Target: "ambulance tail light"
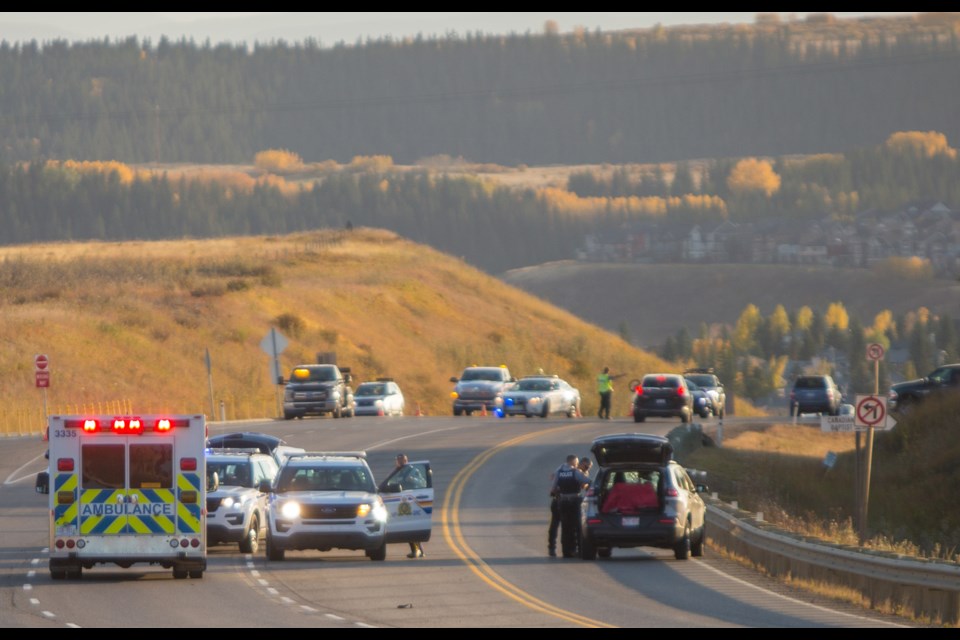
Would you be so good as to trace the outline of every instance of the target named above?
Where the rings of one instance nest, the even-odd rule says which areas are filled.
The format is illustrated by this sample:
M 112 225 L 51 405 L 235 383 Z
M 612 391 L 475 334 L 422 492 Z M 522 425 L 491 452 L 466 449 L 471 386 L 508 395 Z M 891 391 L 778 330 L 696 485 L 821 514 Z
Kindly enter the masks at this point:
M 82 422 L 82 427 L 85 433 L 96 432 L 100 430 L 99 421 L 92 419 L 87 419 Z
M 75 466 L 73 458 L 58 458 L 57 463 L 57 470 L 61 472 L 70 472 L 74 471 Z
M 185 457 L 180 459 L 180 471 L 197 471 L 197 458 L 189 458 Z

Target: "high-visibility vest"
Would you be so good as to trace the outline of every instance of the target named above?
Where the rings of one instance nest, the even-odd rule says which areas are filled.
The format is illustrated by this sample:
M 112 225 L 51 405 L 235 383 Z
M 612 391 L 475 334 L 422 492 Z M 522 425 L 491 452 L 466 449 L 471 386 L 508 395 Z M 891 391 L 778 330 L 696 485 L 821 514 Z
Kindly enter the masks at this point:
M 608 392 L 613 390 L 613 385 L 611 377 L 607 374 L 602 373 L 597 376 L 598 391 L 601 393 Z

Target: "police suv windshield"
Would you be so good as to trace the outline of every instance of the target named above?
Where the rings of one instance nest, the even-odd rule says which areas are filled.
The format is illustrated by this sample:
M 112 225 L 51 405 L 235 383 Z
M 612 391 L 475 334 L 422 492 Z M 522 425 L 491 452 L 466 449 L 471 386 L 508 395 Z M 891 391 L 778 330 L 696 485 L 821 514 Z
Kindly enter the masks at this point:
M 503 381 L 503 376 L 500 370 L 496 369 L 469 369 L 464 371 L 461 380 L 464 381 Z
M 292 467 L 288 466 L 282 470 L 277 483 L 277 492 L 296 491 L 360 491 L 374 493 L 376 489 L 372 476 L 368 470 L 360 466 L 328 466 L 314 467 L 298 466 Z
M 356 396 L 381 396 L 385 394 L 385 385 L 381 384 L 361 384 L 357 389 L 355 393 Z

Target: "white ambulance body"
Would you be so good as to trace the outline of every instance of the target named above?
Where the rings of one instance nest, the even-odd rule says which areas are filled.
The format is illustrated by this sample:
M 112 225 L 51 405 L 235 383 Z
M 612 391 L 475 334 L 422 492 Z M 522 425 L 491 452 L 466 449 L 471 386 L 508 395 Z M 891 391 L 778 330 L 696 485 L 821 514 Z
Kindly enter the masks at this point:
M 51 416 L 48 421 L 49 437 L 50 573 L 53 579 L 80 578 L 83 568 L 92 568 L 95 564 L 114 563 L 125 568 L 135 563 L 155 564 L 172 569 L 174 578 L 201 578 L 206 567 L 206 474 L 205 453 L 206 428 L 204 415 L 178 415 L 100 416 Z

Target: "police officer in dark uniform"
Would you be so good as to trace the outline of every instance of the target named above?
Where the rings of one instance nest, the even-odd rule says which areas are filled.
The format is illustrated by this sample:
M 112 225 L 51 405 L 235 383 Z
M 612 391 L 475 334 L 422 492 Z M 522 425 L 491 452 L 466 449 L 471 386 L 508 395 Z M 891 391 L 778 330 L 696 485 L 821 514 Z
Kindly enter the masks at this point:
M 552 491 L 557 496 L 561 530 L 561 545 L 564 558 L 571 558 L 576 556 L 578 533 L 580 522 L 581 490 L 589 483 L 589 478 L 579 470 L 577 456 L 572 454 L 567 456 L 565 464 L 556 472 Z

